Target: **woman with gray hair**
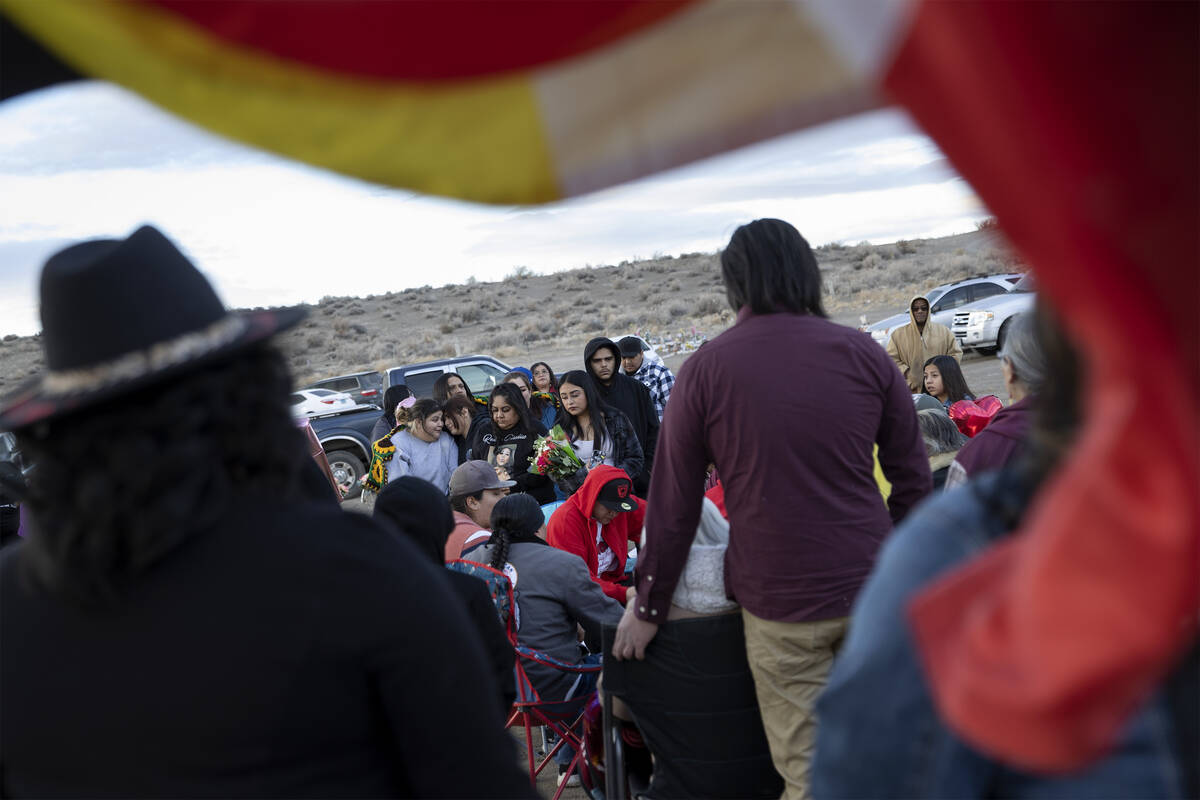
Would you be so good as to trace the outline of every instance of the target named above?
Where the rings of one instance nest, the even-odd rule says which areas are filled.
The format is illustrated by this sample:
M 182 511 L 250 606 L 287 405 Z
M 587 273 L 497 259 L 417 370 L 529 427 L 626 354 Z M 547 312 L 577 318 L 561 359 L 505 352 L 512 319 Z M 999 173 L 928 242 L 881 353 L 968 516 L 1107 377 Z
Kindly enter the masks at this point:
M 944 488 L 949 489 L 980 473 L 997 470 L 1009 462 L 1025 448 L 1032 422 L 1031 398 L 1038 393 L 1047 377 L 1046 359 L 1041 343 L 1041 313 L 1022 312 L 1010 318 L 1003 349 L 999 356 L 1010 405 L 1000 410 L 990 424 L 966 444 L 959 452 L 950 466 Z

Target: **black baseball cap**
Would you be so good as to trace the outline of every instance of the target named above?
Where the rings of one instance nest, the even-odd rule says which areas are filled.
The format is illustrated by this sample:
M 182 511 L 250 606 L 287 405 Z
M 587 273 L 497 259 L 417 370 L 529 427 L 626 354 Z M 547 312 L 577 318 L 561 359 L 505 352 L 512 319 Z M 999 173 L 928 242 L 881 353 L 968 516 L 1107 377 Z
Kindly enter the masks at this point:
M 621 357 L 633 357 L 643 352 L 645 348 L 642 341 L 639 337 L 630 335 L 622 338 L 617 344 Z
M 632 482 L 626 478 L 616 478 L 604 484 L 597 496 L 596 502 L 613 511 L 622 512 L 634 511 L 637 507 L 632 491 Z

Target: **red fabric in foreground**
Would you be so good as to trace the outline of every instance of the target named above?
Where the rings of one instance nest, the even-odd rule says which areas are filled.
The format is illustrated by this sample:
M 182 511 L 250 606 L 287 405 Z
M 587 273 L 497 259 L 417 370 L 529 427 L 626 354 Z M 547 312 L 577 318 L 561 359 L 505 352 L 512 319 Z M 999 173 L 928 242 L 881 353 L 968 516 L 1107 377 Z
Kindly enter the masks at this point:
M 1200 392 L 1200 290 L 1197 222 L 1200 218 L 1199 7 L 1196 3 L 923 3 L 884 84 L 934 138 L 999 219 L 1001 227 L 1031 264 L 1088 363 L 1086 423 L 1072 456 L 1038 498 L 1021 534 L 921 593 L 910 612 L 938 705 L 951 725 L 975 745 L 1018 766 L 1055 771 L 1074 768 L 1103 754 L 1131 709 L 1163 678 L 1180 649 L 1195 636 L 1200 592 L 1200 436 L 1195 405 Z
M 529 68 L 575 56 L 612 42 L 659 21 L 698 0 L 590 0 L 584 3 L 543 0 L 504 2 L 497 0 L 298 0 L 132 0 L 182 17 L 222 41 L 267 53 L 306 66 L 370 79 L 430 81 L 476 77 Z

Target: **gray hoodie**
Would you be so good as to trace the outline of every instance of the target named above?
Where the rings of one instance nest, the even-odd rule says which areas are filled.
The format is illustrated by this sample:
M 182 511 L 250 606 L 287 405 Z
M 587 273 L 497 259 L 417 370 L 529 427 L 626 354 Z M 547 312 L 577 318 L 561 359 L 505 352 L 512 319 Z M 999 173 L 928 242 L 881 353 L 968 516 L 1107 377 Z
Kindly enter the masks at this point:
M 555 548 L 541 541 L 518 540 L 511 543 L 505 572 L 513 582 L 517 608 L 518 642 L 566 663 L 575 664 L 581 661 L 576 628 L 577 622 L 590 632 L 605 624 L 618 624 L 623 612 L 622 605 L 604 594 L 597 583 L 591 580 L 586 563 L 577 556 Z M 523 662 L 529 677 L 544 700 L 559 700 L 568 697 L 579 675 L 527 661 Z M 493 545 L 485 545 L 472 553 L 472 560 L 482 563 L 490 563 Z

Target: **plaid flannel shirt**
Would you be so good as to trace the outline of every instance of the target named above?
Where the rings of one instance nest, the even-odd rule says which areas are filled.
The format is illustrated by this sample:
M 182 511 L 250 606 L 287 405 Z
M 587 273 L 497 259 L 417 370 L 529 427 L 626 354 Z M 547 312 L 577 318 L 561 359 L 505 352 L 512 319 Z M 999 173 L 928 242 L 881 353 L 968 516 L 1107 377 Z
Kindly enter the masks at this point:
M 649 389 L 659 421 L 662 421 L 665 406 L 668 400 L 675 381 L 675 376 L 663 363 L 653 362 L 648 358 L 644 358 L 641 367 L 631 376 L 644 384 Z

